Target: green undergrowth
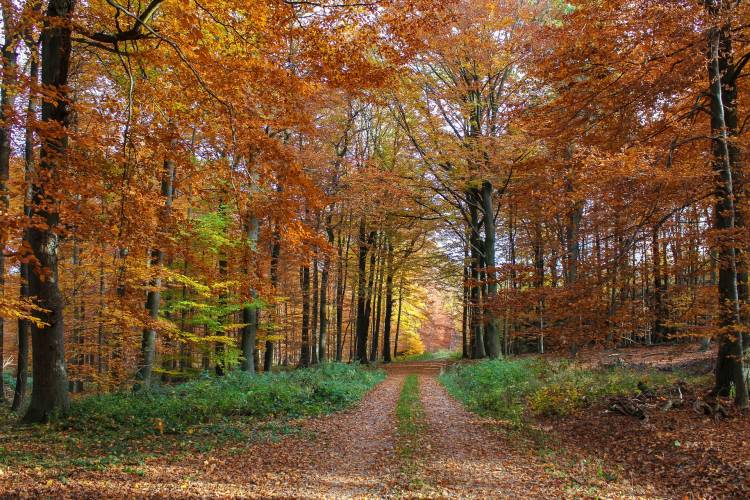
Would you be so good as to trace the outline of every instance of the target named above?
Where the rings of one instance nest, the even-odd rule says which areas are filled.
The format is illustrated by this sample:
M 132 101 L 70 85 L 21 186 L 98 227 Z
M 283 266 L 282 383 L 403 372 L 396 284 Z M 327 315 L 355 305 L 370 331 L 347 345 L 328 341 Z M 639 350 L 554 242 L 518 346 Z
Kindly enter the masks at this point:
M 678 381 L 697 382 L 697 378 L 684 373 L 622 367 L 601 368 L 595 369 L 583 368 L 571 362 L 527 358 L 515 360 L 488 360 L 477 363 L 458 366 L 441 375 L 440 380 L 450 394 L 465 404 L 468 409 L 479 414 L 509 421 L 519 425 L 529 416 L 564 416 L 608 397 L 638 394 L 641 386 L 656 389 L 672 386 Z
M 402 469 L 408 480 L 411 487 L 419 484 L 418 465 L 418 453 L 420 439 L 426 428 L 424 409 L 420 401 L 419 378 L 412 373 L 405 378 L 401 393 L 396 408 L 398 441 L 397 451 L 401 460 Z
M 323 414 L 343 409 L 360 400 L 365 393 L 385 377 L 383 372 L 364 369 L 354 365 L 332 363 L 316 368 L 257 375 L 237 371 L 223 377 L 189 382 L 175 386 L 166 386 L 136 393 L 120 393 L 89 397 L 73 402 L 69 416 L 59 421 L 61 427 L 87 432 L 113 431 L 130 433 L 135 436 L 158 433 L 175 434 L 185 433 L 193 426 L 226 417 L 243 416 L 260 419 L 278 417 L 293 418 Z
M 273 441 L 287 435 L 304 432 L 296 419 L 339 411 L 353 405 L 386 376 L 384 372 L 351 365 L 331 363 L 320 367 L 279 373 L 251 375 L 242 372 L 232 373 L 224 377 L 194 381 L 174 386 L 164 386 L 137 393 L 121 393 L 86 397 L 72 401 L 69 415 L 45 425 L 24 426 L 14 422 L 8 410 L 3 408 L 0 421 L 0 466 L 38 466 L 63 470 L 94 468 L 101 469 L 119 465 L 136 467 L 149 457 L 167 455 L 176 458 L 209 451 L 219 446 L 227 448 L 248 446 L 255 442 Z
M 396 362 L 430 361 L 449 360 L 461 360 L 461 351 L 440 350 L 433 352 L 426 352 L 419 354 L 403 356 L 397 357 Z

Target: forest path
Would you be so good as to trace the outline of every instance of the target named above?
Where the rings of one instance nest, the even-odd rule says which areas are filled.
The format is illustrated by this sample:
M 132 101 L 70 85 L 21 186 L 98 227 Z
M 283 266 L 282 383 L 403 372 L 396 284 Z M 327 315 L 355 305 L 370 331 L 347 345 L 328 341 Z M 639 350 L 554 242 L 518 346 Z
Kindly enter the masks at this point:
M 56 489 L 55 483 L 41 484 L 26 493 L 30 496 L 53 496 L 77 498 L 458 498 L 535 498 L 604 496 L 619 498 L 641 494 L 624 485 L 602 482 L 592 490 L 586 477 L 593 474 L 576 466 L 562 465 L 563 456 L 545 459 L 528 439 L 515 435 L 496 421 L 471 414 L 449 395 L 436 379 L 446 362 L 411 362 L 387 366 L 388 376 L 355 407 L 345 412 L 290 423 L 291 433 L 273 442 L 253 441 L 241 442 L 188 456 L 147 458 L 137 474 L 120 467 L 82 471 L 69 479 L 75 488 Z M 400 453 L 396 409 L 405 378 L 409 373 L 419 376 L 421 411 L 416 451 L 409 467 Z
M 291 434 L 273 442 L 250 442 L 215 449 L 210 452 L 171 460 L 158 459 L 148 460 L 141 468 L 142 478 L 120 470 L 84 473 L 76 478 L 75 497 L 140 498 L 144 497 L 161 498 L 381 498 L 394 496 L 402 483 L 396 448 L 395 408 L 405 377 L 394 373 L 380 383 L 354 408 L 327 416 L 299 421 Z
M 493 421 L 479 417 L 466 411 L 459 402 L 447 394 L 435 377 L 422 375 L 420 379 L 420 393 L 426 421 L 426 431 L 422 441 L 421 472 L 422 489 L 421 494 L 428 497 L 475 498 L 550 498 L 564 496 L 564 483 L 559 476 L 553 475 L 534 450 L 514 445 L 506 432 L 499 428 Z

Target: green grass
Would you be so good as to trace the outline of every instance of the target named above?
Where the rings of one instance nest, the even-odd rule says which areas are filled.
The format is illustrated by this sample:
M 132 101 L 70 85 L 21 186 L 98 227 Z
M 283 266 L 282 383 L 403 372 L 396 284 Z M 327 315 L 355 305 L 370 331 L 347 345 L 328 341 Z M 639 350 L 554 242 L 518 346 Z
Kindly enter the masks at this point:
M 136 470 L 148 457 L 165 456 L 178 461 L 181 457 L 207 452 L 219 446 L 230 452 L 234 448 L 240 449 L 258 441 L 275 441 L 286 435 L 304 433 L 295 418 L 331 413 L 351 406 L 384 377 L 384 372 L 348 365 L 332 363 L 316 368 L 253 376 L 239 372 L 223 377 L 194 381 L 170 387 L 158 387 L 143 393 L 121 393 L 87 397 L 72 401 L 70 414 L 47 425 L 24 426 L 13 422 L 11 413 L 5 407 L 0 413 L 3 429 L 0 433 L 0 464 L 8 467 L 37 466 L 66 472 L 83 469 L 103 470 L 116 466 L 127 466 Z
M 568 362 L 550 362 L 538 359 L 529 358 L 516 360 L 490 360 L 451 369 L 440 377 L 441 382 L 451 394 L 465 404 L 468 409 L 479 414 L 510 421 L 520 425 L 527 416 L 556 415 L 566 415 L 608 397 L 634 394 L 638 392 L 639 381 L 652 389 L 668 387 L 680 380 L 696 382 L 696 378 L 680 372 L 664 372 L 623 367 L 595 369 L 585 369 Z
M 416 375 L 412 374 L 405 378 L 401 393 L 396 408 L 398 441 L 397 446 L 397 451 L 401 460 L 402 468 L 411 486 L 419 482 L 417 458 L 421 436 L 425 431 L 426 427 L 424 409 L 420 401 L 419 380 Z
M 363 369 L 353 365 L 331 363 L 318 368 L 268 374 L 252 375 L 238 371 L 221 378 L 212 378 L 136 393 L 120 393 L 89 397 L 73 402 L 68 416 L 57 423 L 62 427 L 84 432 L 116 432 L 138 437 L 149 434 L 182 434 L 197 425 L 219 420 L 223 417 L 244 416 L 259 419 L 278 417 L 293 418 L 323 414 L 343 409 L 360 400 L 362 396 L 385 376 L 382 372 Z
M 459 351 L 440 350 L 435 352 L 425 352 L 420 354 L 404 356 L 400 356 L 396 358 L 396 362 L 419 361 L 453 360 L 457 360 L 461 359 L 461 352 Z

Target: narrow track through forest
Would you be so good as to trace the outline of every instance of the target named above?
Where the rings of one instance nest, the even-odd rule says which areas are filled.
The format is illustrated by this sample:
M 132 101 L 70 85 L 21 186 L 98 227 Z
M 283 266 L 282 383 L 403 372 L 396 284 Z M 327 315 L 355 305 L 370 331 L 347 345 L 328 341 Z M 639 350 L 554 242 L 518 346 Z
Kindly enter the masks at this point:
M 649 486 L 635 486 L 625 481 L 602 481 L 592 463 L 578 457 L 567 461 L 547 461 L 528 437 L 505 427 L 502 422 L 470 413 L 438 383 L 437 378 L 449 365 L 449 361 L 396 363 L 387 367 L 388 376 L 351 410 L 300 421 L 297 431 L 273 442 L 235 443 L 228 447 L 177 459 L 162 457 L 147 460 L 136 477 L 126 469 L 111 468 L 104 471 L 80 471 L 66 480 L 69 489 L 61 490 L 61 481 L 50 479 L 32 486 L 19 483 L 19 490 L 5 489 L 6 494 L 20 497 L 121 498 L 149 497 L 156 498 L 448 498 L 567 498 L 601 494 L 611 497 L 645 496 L 670 497 Z M 410 468 L 398 454 L 399 442 L 396 407 L 405 379 L 410 376 L 418 377 L 420 403 L 423 408 L 422 432 L 416 438 L 417 451 Z

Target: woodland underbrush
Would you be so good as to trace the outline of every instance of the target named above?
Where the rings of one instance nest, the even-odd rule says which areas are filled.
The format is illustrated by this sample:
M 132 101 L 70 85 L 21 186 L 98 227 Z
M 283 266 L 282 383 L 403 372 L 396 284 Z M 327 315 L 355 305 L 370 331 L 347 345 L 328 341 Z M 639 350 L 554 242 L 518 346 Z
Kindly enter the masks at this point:
M 520 425 L 535 417 L 550 416 L 565 416 L 609 398 L 637 395 L 641 392 L 665 389 L 680 384 L 703 384 L 706 376 L 699 376 L 680 371 L 666 371 L 644 367 L 615 366 L 594 368 L 581 366 L 573 362 L 562 360 L 547 360 L 536 358 L 488 360 L 477 363 L 458 365 L 440 376 L 440 380 L 447 390 L 470 410 L 481 415 L 510 421 L 514 424 Z
M 15 423 L 8 413 L 1 418 L 6 422 L 0 432 L 0 465 L 12 466 L 31 464 L 64 469 L 69 466 L 98 468 L 113 464 L 137 462 L 150 455 L 205 452 L 219 445 L 277 439 L 283 435 L 301 432 L 294 419 L 331 413 L 352 406 L 385 377 L 384 372 L 353 365 L 331 363 L 319 367 L 267 374 L 250 375 L 242 372 L 234 372 L 220 378 L 210 377 L 173 386 L 158 386 L 146 391 L 87 396 L 73 401 L 68 415 L 58 417 L 47 425 L 26 426 Z
M 117 430 L 136 434 L 163 433 L 183 433 L 192 426 L 222 417 L 247 416 L 258 418 L 283 417 L 293 418 L 323 414 L 343 409 L 360 400 L 363 395 L 385 376 L 382 372 L 364 369 L 354 365 L 332 363 L 316 368 L 257 375 L 237 371 L 220 378 L 211 377 L 174 386 L 161 386 L 148 391 L 116 393 L 85 398 L 73 403 L 68 417 L 58 422 L 63 427 L 84 431 Z
M 433 352 L 426 352 L 419 354 L 401 356 L 397 357 L 396 362 L 412 362 L 431 361 L 454 360 L 461 360 L 461 351 L 440 350 Z

